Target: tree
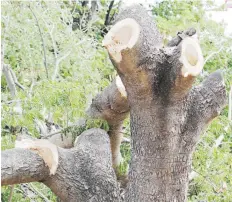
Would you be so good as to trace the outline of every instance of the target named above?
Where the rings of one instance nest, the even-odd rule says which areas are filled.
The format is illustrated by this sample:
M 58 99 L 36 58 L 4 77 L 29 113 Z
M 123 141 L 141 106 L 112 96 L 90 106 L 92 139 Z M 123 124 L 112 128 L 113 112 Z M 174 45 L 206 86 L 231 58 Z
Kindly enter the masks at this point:
M 96 97 L 89 110 L 90 115 L 105 118 L 115 130 L 112 134 L 117 135 L 121 123 L 128 112 L 128 104 L 130 109 L 132 156 L 129 174 L 129 181 L 125 191 L 125 201 L 187 201 L 188 174 L 190 169 L 192 155 L 201 132 L 210 121 L 219 114 L 226 101 L 225 88 L 221 74 L 218 70 L 210 75 L 200 85 L 192 87 L 195 78 L 201 71 L 204 64 L 201 50 L 196 38 L 194 29 L 185 31 L 179 41 L 179 35 L 171 41 L 168 46 L 163 48 L 161 36 L 151 18 L 141 6 L 133 6 L 121 12 L 116 23 L 104 38 L 103 44 L 107 49 L 111 59 L 124 85 L 120 85 L 115 81 L 110 88 Z M 78 138 L 75 147 L 67 150 L 60 148 L 48 141 L 22 139 L 16 144 L 24 149 L 13 149 L 2 152 L 2 185 L 36 181 L 42 182 L 51 188 L 54 193 L 64 201 L 119 201 L 121 196 L 111 161 L 110 142 L 106 132 L 99 129 L 90 129 L 81 134 Z M 37 154 L 30 150 L 35 150 Z

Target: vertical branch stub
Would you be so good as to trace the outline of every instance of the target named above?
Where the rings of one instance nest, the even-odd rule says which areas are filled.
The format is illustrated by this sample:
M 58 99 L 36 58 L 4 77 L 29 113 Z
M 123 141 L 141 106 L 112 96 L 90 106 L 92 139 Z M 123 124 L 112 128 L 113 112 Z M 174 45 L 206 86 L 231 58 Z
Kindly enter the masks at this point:
M 190 75 L 192 76 L 196 76 L 199 75 L 203 68 L 204 63 L 204 59 L 202 53 L 199 43 L 194 39 L 190 37 L 186 37 L 183 41 L 181 45 L 181 54 L 180 61 L 182 62 L 183 66 L 181 70 L 181 72 L 182 76 L 187 77 Z
M 104 38 L 102 45 L 106 47 L 107 48 L 109 53 L 118 64 L 122 59 L 121 51 L 127 49 L 127 48 L 131 49 L 136 43 L 138 40 L 140 33 L 140 28 L 139 24 L 133 19 L 131 18 L 127 18 L 125 19 L 120 21 L 113 26 Z

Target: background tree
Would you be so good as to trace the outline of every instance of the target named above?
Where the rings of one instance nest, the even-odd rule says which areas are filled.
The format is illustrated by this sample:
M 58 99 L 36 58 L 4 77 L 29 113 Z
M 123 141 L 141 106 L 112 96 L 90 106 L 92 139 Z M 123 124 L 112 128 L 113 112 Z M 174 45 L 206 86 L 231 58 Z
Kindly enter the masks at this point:
M 93 97 L 111 82 L 115 74 L 106 54 L 101 45 L 102 38 L 101 36 L 110 2 L 98 2 L 101 9 L 96 12 L 98 22 L 84 22 L 83 27 L 73 30 L 74 6 L 78 7 L 82 11 L 81 2 L 58 2 L 54 3 L 44 2 L 31 3 L 25 2 L 3 2 L 2 7 L 2 39 L 4 50 L 4 63 L 9 64 L 17 77 L 18 83 L 24 86 L 24 90 L 17 87 L 17 98 L 12 98 L 8 90 L 4 74 L 2 78 L 2 130 L 5 135 L 2 140 L 2 149 L 13 148 L 15 133 L 29 133 L 36 137 L 41 136 L 43 129 L 48 130 L 50 134 L 74 124 L 80 117 L 84 117 L 85 110 L 90 104 Z M 170 35 L 192 26 L 197 28 L 202 49 L 206 63 L 199 82 L 207 75 L 218 68 L 224 69 L 227 88 L 230 89 L 231 73 L 231 42 L 223 34 L 223 27 L 204 17 L 204 6 L 199 2 L 171 2 L 167 1 L 156 5 L 151 5 L 155 19 L 162 34 L 167 36 L 166 43 Z M 215 119 L 203 136 L 194 155 L 193 167 L 196 172 L 190 176 L 194 176 L 190 184 L 189 200 L 213 200 L 217 201 L 229 200 L 231 191 L 229 169 L 231 154 L 230 142 L 231 126 L 227 118 L 228 114 L 228 106 L 217 119 Z M 21 186 L 17 186 L 13 191 L 13 201 L 26 201 L 25 197 L 39 200 L 46 198 L 53 201 L 55 197 L 45 186 L 37 183 L 26 185 L 26 190 Z M 119 168 L 120 173 L 124 173 L 127 169 L 127 164 L 130 157 L 129 144 L 122 144 L 121 151 L 124 160 Z M 3 187 L 2 197 L 5 201 L 9 196 L 11 190 L 7 187 Z M 90 127 L 102 127 L 107 130 L 108 126 L 100 121 L 95 121 Z M 129 136 L 129 130 L 128 121 L 126 121 L 124 131 Z M 14 109 L 18 102 L 22 110 Z M 49 79 L 45 77 L 47 68 Z M 87 9 L 92 8 L 88 5 Z

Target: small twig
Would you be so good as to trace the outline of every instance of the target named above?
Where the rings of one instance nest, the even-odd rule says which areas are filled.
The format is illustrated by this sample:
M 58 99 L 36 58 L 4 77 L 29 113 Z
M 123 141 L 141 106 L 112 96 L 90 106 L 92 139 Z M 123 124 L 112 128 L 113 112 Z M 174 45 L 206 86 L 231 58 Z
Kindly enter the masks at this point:
M 6 78 L 7 84 L 10 91 L 12 97 L 15 97 L 17 93 L 17 92 L 16 88 L 15 83 L 10 70 L 9 65 L 3 64 L 3 68 L 2 71 Z
M 11 185 L 9 199 L 8 197 L 8 202 L 11 202 L 12 200 L 14 189 L 14 185 Z
M 207 57 L 205 60 L 204 65 L 209 61 L 207 60 L 209 60 L 215 55 L 219 53 L 223 50 L 224 47 L 223 46 L 217 51 L 212 53 L 208 56 Z
M 12 100 L 6 101 L 4 102 L 3 100 L 2 104 L 8 104 L 20 102 L 23 100 L 17 99 L 16 100 Z
M 13 71 L 11 67 L 8 66 L 9 69 L 15 84 L 24 91 L 25 89 L 25 87 L 21 84 L 19 83 L 14 71 Z
M 34 121 L 37 127 L 38 132 L 43 136 L 47 136 L 46 135 L 48 131 L 48 129 L 45 123 L 42 121 L 38 119 L 34 119 Z
M 228 115 L 228 119 L 231 120 L 232 120 L 232 85 L 231 85 L 229 93 L 229 102 L 228 106 L 229 104 Z
M 220 145 L 221 145 L 222 142 L 224 138 L 224 135 L 223 134 L 221 135 L 215 140 L 215 144 L 214 147 L 216 148 Z
M 34 80 L 33 79 L 28 93 L 28 97 L 31 98 L 32 96 L 32 94 L 33 88 L 35 84 Z
M 104 25 L 106 26 L 109 25 L 110 19 L 109 21 L 110 15 L 110 13 L 114 4 L 114 0 L 112 1 L 111 1 L 109 6 L 107 12 L 105 19 Z
M 43 139 L 46 139 L 55 135 L 63 132 L 65 130 L 63 129 L 61 130 L 59 130 L 55 132 L 50 134 L 43 137 Z
M 79 1 L 75 1 L 74 9 L 73 10 L 71 14 L 72 17 L 75 11 L 76 11 L 77 3 Z
M 55 64 L 55 68 L 54 73 L 52 77 L 52 81 L 53 79 L 54 81 L 57 76 L 59 69 L 59 63 L 63 60 L 70 55 L 71 51 L 69 51 L 69 52 L 58 59 L 56 58 Z
M 215 191 L 216 187 L 215 184 L 206 176 L 205 176 L 197 171 L 193 169 L 192 170 L 199 175 L 204 178 L 204 180 L 208 182 L 213 188 Z
M 122 143 L 130 143 L 131 142 L 129 138 L 123 137 L 122 139 Z
M 36 21 L 37 26 L 39 30 L 40 35 L 42 43 L 43 50 L 44 56 L 44 64 L 46 73 L 47 79 L 49 78 L 48 73 L 47 63 L 46 54 L 45 44 L 41 29 L 39 23 L 38 19 L 35 14 L 31 8 L 30 4 L 29 6 L 29 10 L 30 9 Z
M 63 60 L 70 55 L 71 51 L 69 51 L 69 52 L 58 59 L 57 60 L 58 64 Z
M 68 52 L 59 58 L 58 58 L 57 54 L 55 54 L 55 68 L 54 72 L 52 76 L 52 80 L 55 80 L 58 74 L 59 70 L 59 66 L 60 62 L 68 57 L 71 53 L 71 51 L 68 51 Z M 84 40 L 80 41 L 80 42 L 76 44 L 76 46 L 80 45 L 86 41 L 87 40 Z M 54 41 L 53 38 L 52 34 L 50 34 L 52 39 L 52 41 Z M 54 49 L 54 53 L 57 53 L 56 52 Z
M 52 24 L 52 27 L 50 33 L 49 31 L 50 38 L 51 38 L 54 51 L 55 61 L 58 57 L 58 53 L 56 43 L 53 36 L 54 24 Z M 45 20 L 44 21 L 46 24 Z
M 25 89 L 25 87 L 18 82 L 15 82 L 16 86 L 17 86 L 24 91 Z
M 50 200 L 45 196 L 37 189 L 36 189 L 32 183 L 29 184 L 30 186 L 33 190 L 34 191 L 46 202 L 50 202 Z

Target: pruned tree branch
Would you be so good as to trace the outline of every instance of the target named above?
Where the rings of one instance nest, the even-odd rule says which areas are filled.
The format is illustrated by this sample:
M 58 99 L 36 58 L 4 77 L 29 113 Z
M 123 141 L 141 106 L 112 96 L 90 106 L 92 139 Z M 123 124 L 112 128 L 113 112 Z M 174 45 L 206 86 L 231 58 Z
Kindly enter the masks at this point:
M 49 169 L 46 167 L 44 162 L 42 158 L 36 154 L 31 151 L 24 149 L 10 149 L 12 150 L 7 150 L 2 152 L 1 156 L 2 160 L 1 170 L 1 184 L 4 185 L 16 184 L 30 182 L 36 181 L 40 181 L 44 179 L 49 176 Z
M 42 182 L 52 189 L 52 190 L 61 200 L 66 201 L 75 202 L 79 201 L 82 202 L 94 200 L 95 201 L 119 201 L 119 188 L 117 184 L 116 177 L 112 168 L 109 138 L 105 131 L 98 129 L 91 129 L 84 132 L 78 139 L 76 147 L 71 150 L 66 150 L 58 147 L 59 161 L 55 175 L 49 175 L 49 170 L 41 157 L 37 154 L 27 149 L 13 149 L 2 152 L 2 185 L 6 185 L 18 183 L 38 181 Z
M 220 70 L 216 70 L 218 71 L 212 73 L 198 86 L 192 89 L 192 90 L 189 95 L 189 101 L 191 108 L 191 113 L 192 114 L 188 115 L 192 117 L 191 123 L 194 124 L 194 123 L 198 125 L 201 124 L 205 125 L 205 124 L 209 123 L 212 119 L 219 115 L 219 114 L 222 109 L 226 104 L 226 95 L 225 84 L 221 73 Z
M 116 76 L 118 77 L 113 81 L 111 85 L 105 89 L 100 93 L 93 99 L 92 103 L 87 111 L 87 113 L 90 117 L 103 119 L 107 121 L 110 127 L 109 132 L 112 154 L 113 166 L 116 168 L 121 163 L 122 159 L 120 151 L 120 147 L 123 136 L 121 132 L 124 119 L 128 116 L 129 110 L 129 105 L 127 99 L 127 94 L 125 90 L 125 88 L 122 82 L 121 81 L 120 77 Z

